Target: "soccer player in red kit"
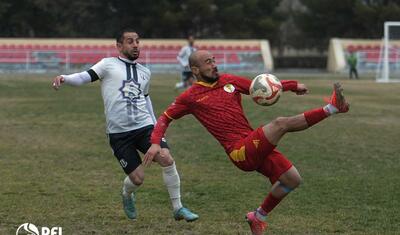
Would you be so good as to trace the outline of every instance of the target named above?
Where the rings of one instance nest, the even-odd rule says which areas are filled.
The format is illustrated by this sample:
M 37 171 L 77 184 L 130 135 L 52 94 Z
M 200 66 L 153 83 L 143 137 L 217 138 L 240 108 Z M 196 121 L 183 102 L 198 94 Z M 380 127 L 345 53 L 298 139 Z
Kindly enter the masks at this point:
M 192 54 L 189 59 L 191 69 L 198 81 L 191 87 L 180 95 L 176 99 L 159 118 L 151 136 L 152 145 L 144 156 L 144 165 L 149 165 L 154 157 L 160 152 L 160 140 L 164 135 L 171 121 L 191 113 L 222 145 L 233 164 L 243 171 L 256 171 L 267 177 L 273 185 L 270 192 L 259 207 L 254 211 L 247 213 L 246 218 L 253 234 L 263 234 L 267 226 L 266 221 L 267 214 L 291 191 L 300 185 L 301 175 L 288 159 L 275 148 L 279 141 L 285 133 L 304 130 L 321 121 L 332 114 L 348 112 L 349 106 L 343 96 L 340 84 L 334 84 L 334 90 L 330 100 L 326 106 L 308 111 L 292 117 L 278 117 L 266 125 L 253 130 L 243 112 L 241 101 L 241 94 L 249 95 L 250 79 L 228 74 L 219 75 L 213 55 L 207 51 L 197 51 Z M 299 95 L 307 94 L 307 89 L 305 85 L 292 80 L 282 80 L 283 90 L 294 92 Z

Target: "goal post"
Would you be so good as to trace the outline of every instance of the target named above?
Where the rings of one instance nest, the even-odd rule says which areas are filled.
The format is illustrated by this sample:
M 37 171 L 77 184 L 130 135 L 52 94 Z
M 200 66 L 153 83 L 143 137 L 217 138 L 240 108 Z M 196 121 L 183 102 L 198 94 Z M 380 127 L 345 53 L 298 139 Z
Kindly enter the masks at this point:
M 376 81 L 379 82 L 400 82 L 400 21 L 398 22 L 389 21 L 384 23 L 384 33 L 383 44 L 381 48 L 379 59 L 379 63 L 377 68 L 377 72 Z

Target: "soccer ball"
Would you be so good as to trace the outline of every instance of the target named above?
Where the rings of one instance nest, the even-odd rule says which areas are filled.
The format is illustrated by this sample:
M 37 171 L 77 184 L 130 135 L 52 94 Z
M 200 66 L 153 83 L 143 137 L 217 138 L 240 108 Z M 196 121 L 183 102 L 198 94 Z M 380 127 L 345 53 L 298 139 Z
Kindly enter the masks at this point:
M 275 76 L 271 74 L 260 74 L 254 78 L 250 86 L 249 92 L 254 102 L 255 102 L 260 105 L 265 106 L 269 106 L 275 104 L 279 99 L 282 92 L 282 85 L 278 78 Z

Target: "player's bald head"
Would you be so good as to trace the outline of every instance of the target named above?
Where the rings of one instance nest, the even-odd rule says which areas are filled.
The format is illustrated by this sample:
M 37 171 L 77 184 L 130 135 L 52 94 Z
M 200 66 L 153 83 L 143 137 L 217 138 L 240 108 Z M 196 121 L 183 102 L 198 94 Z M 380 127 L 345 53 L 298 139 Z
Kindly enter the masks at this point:
M 216 65 L 214 56 L 208 51 L 204 50 L 201 50 L 194 52 L 190 55 L 189 60 L 189 64 L 192 72 L 198 81 L 204 81 L 202 82 L 212 83 L 218 80 L 218 78 L 219 78 L 217 65 Z
M 196 66 L 194 67 L 199 67 L 201 63 L 202 59 L 210 55 L 210 52 L 209 52 L 205 50 L 199 50 L 192 53 L 189 58 L 189 66 L 191 67 Z

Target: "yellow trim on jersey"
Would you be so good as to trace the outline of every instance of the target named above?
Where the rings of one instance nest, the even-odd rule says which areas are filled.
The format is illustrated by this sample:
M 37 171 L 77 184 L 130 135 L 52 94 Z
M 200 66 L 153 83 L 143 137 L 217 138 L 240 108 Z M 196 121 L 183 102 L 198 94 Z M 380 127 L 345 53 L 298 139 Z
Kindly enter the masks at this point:
M 243 146 L 238 150 L 233 150 L 229 155 L 233 161 L 237 162 L 241 161 L 245 161 L 246 157 L 245 152 L 245 146 Z
M 212 84 L 200 81 L 199 81 L 195 83 L 206 87 L 214 87 L 217 83 L 219 81 L 217 81 L 213 83 Z
M 169 116 L 165 111 L 164 113 L 169 119 L 174 120 L 173 118 Z

